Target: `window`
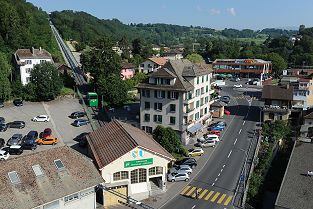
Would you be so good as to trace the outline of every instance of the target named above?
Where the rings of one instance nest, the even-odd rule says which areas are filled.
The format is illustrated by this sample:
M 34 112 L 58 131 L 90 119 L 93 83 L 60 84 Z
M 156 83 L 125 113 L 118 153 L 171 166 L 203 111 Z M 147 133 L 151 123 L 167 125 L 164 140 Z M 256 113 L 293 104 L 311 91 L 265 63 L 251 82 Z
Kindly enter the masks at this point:
M 20 179 L 16 171 L 11 171 L 13 172 L 9 172 L 8 175 L 10 180 L 12 184 L 17 184 L 21 183 Z
M 55 209 L 59 208 L 59 200 L 55 200 L 57 201 L 54 201 L 43 206 L 43 209 Z
M 81 198 L 89 195 L 95 192 L 95 189 L 93 188 L 89 188 L 91 189 L 87 189 L 80 192 L 80 196 Z
M 160 91 L 156 90 L 154 91 L 155 93 L 154 97 L 155 95 L 155 98 L 165 98 L 165 91 Z
M 162 111 L 162 103 L 154 103 L 154 109 L 158 111 Z
M 170 91 L 168 93 L 168 99 L 178 99 L 179 95 L 179 93 L 178 92 Z
M 207 106 L 204 110 L 204 114 L 207 114 Z
M 145 102 L 145 109 L 150 109 L 150 102 Z
M 119 171 L 121 172 L 117 172 L 113 174 L 113 181 L 117 181 L 126 179 L 130 178 L 128 176 L 128 171 Z
M 196 101 L 196 107 L 197 109 L 200 105 L 200 101 L 198 101 L 200 100 Z
M 144 117 L 144 121 L 146 122 L 150 122 L 150 114 L 145 114 Z
M 161 123 L 162 123 L 162 115 L 154 115 L 154 122 Z
M 42 170 L 41 166 L 37 164 L 38 165 L 33 165 L 32 168 L 36 176 L 36 177 L 43 176 L 44 176 L 43 170 Z
M 164 79 L 164 84 L 169 85 L 170 85 L 170 79 Z
M 170 123 L 171 125 L 175 125 L 176 121 L 176 117 L 172 117 L 171 115 L 170 119 Z
M 201 94 L 202 94 L 206 93 L 204 91 L 204 87 L 202 87 L 201 90 Z
M 139 168 L 141 169 L 138 169 L 131 171 L 131 184 L 146 182 L 147 180 L 147 173 L 146 169 Z
M 30 74 L 32 70 L 32 68 L 26 68 L 26 71 L 25 69 L 26 73 Z
M 203 103 L 204 99 L 202 97 L 200 101 L 200 106 L 203 106 L 204 102 Z
M 198 76 L 197 78 L 197 84 L 199 84 L 199 82 L 200 78 Z
M 195 120 L 198 120 L 200 116 L 200 115 L 198 111 L 195 115 Z
M 149 176 L 163 174 L 163 167 L 157 166 L 155 167 L 149 168 Z
M 31 80 L 31 77 L 26 77 L 26 81 L 28 84 Z
M 64 201 L 65 203 L 79 199 L 79 195 L 80 194 L 77 193 L 64 197 Z
M 59 158 L 58 160 L 54 160 L 55 165 L 58 170 L 63 170 L 65 167 L 63 163 Z
M 209 91 L 208 84 L 206 87 L 206 92 L 208 92 Z
M 142 96 L 145 97 L 150 98 L 150 90 L 142 90 Z
M 141 64 L 140 67 L 144 68 L 144 64 Z
M 26 64 L 32 64 L 32 60 L 26 60 Z
M 40 60 L 40 64 L 45 63 L 47 61 L 45 60 Z
M 208 102 L 208 96 L 206 96 L 205 99 L 205 104 L 209 103 Z
M 208 81 L 208 75 L 206 75 L 206 81 Z
M 199 96 L 200 94 L 200 89 L 197 89 L 196 92 L 196 96 Z
M 201 83 L 205 82 L 204 81 L 204 76 L 201 76 Z
M 176 110 L 176 105 L 174 104 L 170 104 L 170 112 L 175 112 Z

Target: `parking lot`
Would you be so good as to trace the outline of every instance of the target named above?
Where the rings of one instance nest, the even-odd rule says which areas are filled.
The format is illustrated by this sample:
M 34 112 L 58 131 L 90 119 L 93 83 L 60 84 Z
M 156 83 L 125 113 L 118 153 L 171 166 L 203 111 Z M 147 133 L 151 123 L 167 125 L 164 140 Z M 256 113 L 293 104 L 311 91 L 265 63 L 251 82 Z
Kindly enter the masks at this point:
M 26 124 L 25 128 L 21 129 L 17 129 L 9 128 L 4 132 L 0 132 L 0 138 L 2 138 L 7 142 L 12 135 L 18 133 L 25 135 L 30 131 L 33 130 L 37 131 L 38 133 L 42 132 L 46 128 L 52 128 L 52 135 L 58 138 L 60 141 L 56 146 L 62 146 L 65 144 L 79 151 L 84 152 L 84 150 L 79 147 L 77 141 L 73 140 L 75 137 L 84 132 L 90 132 L 91 130 L 90 125 L 87 125 L 79 127 L 75 127 L 70 124 L 75 120 L 68 117 L 72 112 L 79 111 L 83 111 L 82 107 L 77 99 L 61 99 L 53 101 L 49 102 L 39 103 L 24 102 L 24 105 L 21 107 L 16 107 L 12 104 L 8 105 L 0 109 L 0 117 L 4 117 L 7 123 L 18 120 L 20 121 L 24 121 Z M 46 115 L 50 116 L 50 122 L 32 122 L 31 119 L 39 115 Z M 40 151 L 54 147 L 55 146 L 49 145 L 40 145 L 35 151 L 25 150 L 23 155 L 34 152 Z

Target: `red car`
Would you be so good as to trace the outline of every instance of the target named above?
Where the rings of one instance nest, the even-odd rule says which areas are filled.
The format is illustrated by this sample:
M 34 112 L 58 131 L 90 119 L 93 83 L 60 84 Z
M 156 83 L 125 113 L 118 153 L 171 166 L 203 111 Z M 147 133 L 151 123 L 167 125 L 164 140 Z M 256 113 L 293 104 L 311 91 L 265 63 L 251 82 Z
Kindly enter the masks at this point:
M 224 109 L 224 114 L 226 115 L 230 115 L 231 114 L 230 111 L 229 111 L 226 109 Z
M 208 133 L 209 134 L 213 134 L 219 136 L 221 135 L 221 132 L 217 130 L 213 130 Z

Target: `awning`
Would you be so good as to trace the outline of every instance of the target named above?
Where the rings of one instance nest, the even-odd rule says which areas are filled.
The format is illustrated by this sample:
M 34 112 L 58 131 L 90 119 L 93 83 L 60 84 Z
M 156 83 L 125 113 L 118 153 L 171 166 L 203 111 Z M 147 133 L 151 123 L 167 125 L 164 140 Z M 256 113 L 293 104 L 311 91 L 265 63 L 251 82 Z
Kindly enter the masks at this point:
M 203 125 L 200 123 L 196 123 L 196 124 L 189 128 L 187 131 L 192 134 L 196 133 L 198 131 L 203 128 Z

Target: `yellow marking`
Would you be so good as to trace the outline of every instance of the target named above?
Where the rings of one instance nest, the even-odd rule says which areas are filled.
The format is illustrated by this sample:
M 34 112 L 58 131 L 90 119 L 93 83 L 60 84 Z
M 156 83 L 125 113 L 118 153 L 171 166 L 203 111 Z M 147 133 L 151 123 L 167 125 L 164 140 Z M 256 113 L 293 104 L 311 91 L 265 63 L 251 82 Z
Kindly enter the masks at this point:
M 188 191 L 191 186 L 188 185 L 188 186 L 184 188 L 184 190 L 179 194 L 183 195 Z
M 206 194 L 208 190 L 206 189 L 199 195 L 198 199 L 202 199 L 205 194 Z
M 197 187 L 195 187 L 191 188 L 191 189 L 186 195 L 186 196 L 190 196 L 192 193 Z
M 214 192 L 215 191 L 210 191 L 209 193 L 205 198 L 205 200 L 208 200 Z
M 194 194 L 192 196 L 194 199 L 196 196 L 196 192 L 198 191 L 199 192 L 198 195 L 202 190 L 202 188 L 198 188 Z
M 211 200 L 211 202 L 214 202 L 216 200 L 220 193 L 218 192 L 216 192 L 216 193 Z
M 220 198 L 217 203 L 219 204 L 222 203 L 222 202 L 226 196 L 226 194 L 223 194 Z
M 231 200 L 233 196 L 229 196 L 224 203 L 224 206 L 227 206 Z

